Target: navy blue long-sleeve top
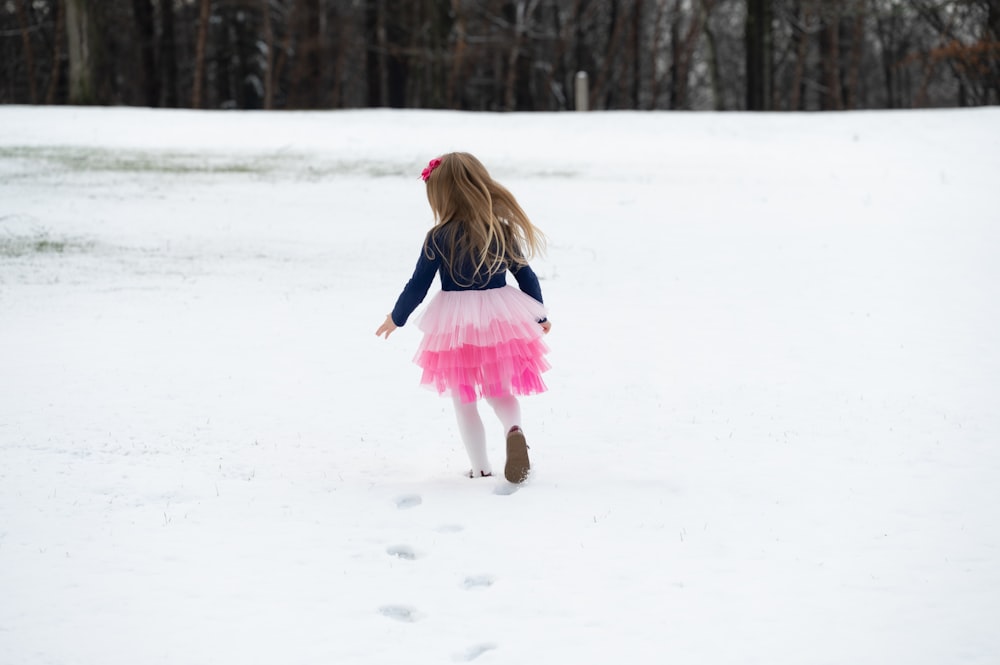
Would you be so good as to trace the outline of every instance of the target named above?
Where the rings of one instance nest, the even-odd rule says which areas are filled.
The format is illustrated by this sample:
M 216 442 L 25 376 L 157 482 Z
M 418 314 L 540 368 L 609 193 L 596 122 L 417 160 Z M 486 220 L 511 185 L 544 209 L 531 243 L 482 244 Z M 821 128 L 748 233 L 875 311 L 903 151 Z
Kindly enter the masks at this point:
M 475 268 L 471 261 L 467 259 L 456 267 L 455 272 L 462 283 L 457 282 L 454 276 L 442 259 L 441 252 L 435 248 L 433 230 L 428 236 L 425 246 L 422 250 L 412 276 L 405 286 L 392 311 L 391 317 L 394 324 L 401 327 L 426 296 L 436 273 L 440 273 L 441 287 L 443 291 L 487 290 L 506 286 L 506 271 L 510 270 L 522 291 L 539 302 L 543 302 L 539 279 L 528 264 L 518 264 L 511 261 L 507 262 L 507 269 L 491 274 L 480 272 L 469 278 Z

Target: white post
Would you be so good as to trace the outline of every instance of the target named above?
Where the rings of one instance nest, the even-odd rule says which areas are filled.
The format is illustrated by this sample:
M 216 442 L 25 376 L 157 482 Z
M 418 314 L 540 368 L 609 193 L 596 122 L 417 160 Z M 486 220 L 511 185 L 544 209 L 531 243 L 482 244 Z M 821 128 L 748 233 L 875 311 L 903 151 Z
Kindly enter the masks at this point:
M 576 73 L 575 86 L 575 99 L 577 111 L 587 111 L 589 104 L 589 93 L 588 74 L 584 71 L 580 71 Z

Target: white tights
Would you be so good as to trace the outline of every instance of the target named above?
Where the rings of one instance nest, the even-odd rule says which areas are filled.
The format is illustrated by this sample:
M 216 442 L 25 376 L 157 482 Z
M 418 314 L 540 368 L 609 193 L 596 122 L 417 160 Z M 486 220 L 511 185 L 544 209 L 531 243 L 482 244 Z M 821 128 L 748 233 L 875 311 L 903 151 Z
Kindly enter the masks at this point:
M 492 473 L 486 449 L 486 437 L 484 425 L 480 417 L 476 401 L 466 403 L 462 402 L 460 396 L 453 397 L 459 430 L 471 462 L 473 477 L 478 477 L 482 473 L 488 474 Z M 496 414 L 503 426 L 505 435 L 512 427 L 520 425 L 521 415 L 519 403 L 513 394 L 499 397 L 485 398 Z

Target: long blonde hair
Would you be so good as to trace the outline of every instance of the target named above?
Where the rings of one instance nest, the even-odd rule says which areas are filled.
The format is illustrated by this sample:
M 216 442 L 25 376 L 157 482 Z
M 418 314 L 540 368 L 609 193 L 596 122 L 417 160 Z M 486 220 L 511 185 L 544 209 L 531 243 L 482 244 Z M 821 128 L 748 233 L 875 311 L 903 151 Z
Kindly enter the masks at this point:
M 455 152 L 442 155 L 439 163 L 426 178 L 427 197 L 435 216 L 435 224 L 425 241 L 425 251 L 432 259 L 434 250 L 439 252 L 453 279 L 458 283 L 463 276 L 456 274 L 456 266 L 470 263 L 474 273 L 466 277 L 473 281 L 477 275 L 493 275 L 515 265 L 526 265 L 529 259 L 544 251 L 545 235 L 534 226 L 511 192 L 494 180 L 480 161 L 469 153 Z

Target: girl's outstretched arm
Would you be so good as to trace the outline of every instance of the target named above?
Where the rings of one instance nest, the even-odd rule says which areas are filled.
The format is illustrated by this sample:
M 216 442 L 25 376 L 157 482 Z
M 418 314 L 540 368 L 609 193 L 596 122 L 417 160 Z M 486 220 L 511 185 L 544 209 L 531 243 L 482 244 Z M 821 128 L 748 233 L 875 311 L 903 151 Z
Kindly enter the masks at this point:
M 376 331 L 376 336 L 380 336 L 384 335 L 387 340 L 391 333 L 396 330 L 398 326 L 394 323 L 390 314 L 386 316 L 386 319 Z

